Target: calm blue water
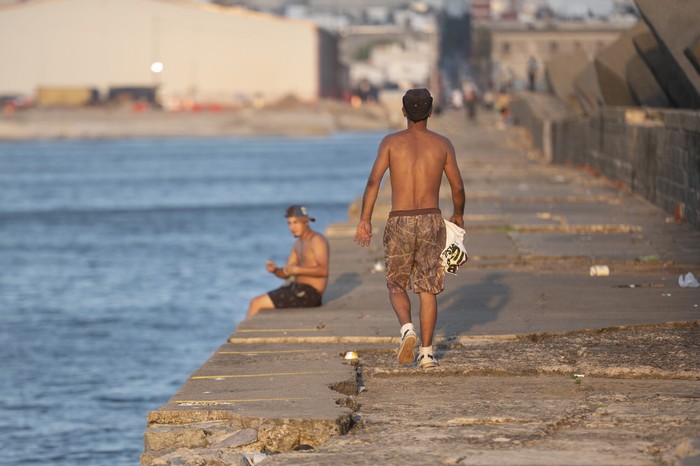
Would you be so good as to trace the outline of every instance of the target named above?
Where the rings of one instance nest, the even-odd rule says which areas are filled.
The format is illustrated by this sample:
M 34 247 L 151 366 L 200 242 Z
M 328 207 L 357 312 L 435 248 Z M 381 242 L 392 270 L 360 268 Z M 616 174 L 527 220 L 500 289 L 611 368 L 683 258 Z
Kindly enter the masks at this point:
M 360 195 L 382 134 L 364 133 L 300 139 L 153 139 L 0 143 L 0 438 L 3 445 L 0 465 L 137 465 L 147 413 L 168 401 L 191 372 L 204 362 L 235 328 L 244 315 L 250 298 L 281 283 L 265 271 L 264 260 L 284 261 L 293 242 L 282 213 L 290 203 L 305 203 L 318 221 L 313 226 L 322 232 L 329 223 L 345 220 L 349 202 Z

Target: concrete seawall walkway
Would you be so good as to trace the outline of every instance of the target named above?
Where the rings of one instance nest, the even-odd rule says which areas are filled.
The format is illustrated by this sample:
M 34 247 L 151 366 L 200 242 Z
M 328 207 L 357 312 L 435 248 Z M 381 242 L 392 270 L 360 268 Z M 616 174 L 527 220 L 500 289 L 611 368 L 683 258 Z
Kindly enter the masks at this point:
M 547 165 L 528 150 L 517 128 L 498 129 L 490 115 L 468 124 L 462 113 L 447 113 L 432 119 L 429 126 L 453 139 L 467 191 L 466 229 L 470 262 L 456 277 L 448 277 L 445 291 L 440 295 L 436 342 L 441 367 L 428 371 L 396 364 L 399 326 L 389 304 L 383 274 L 374 270 L 382 262 L 381 227 L 389 207 L 388 193 L 383 191 L 375 212 L 375 236 L 370 248 L 361 249 L 352 242 L 358 205 L 351 206 L 349 223 L 330 226 L 328 233 L 332 250 L 330 284 L 323 308 L 265 312 L 240 324 L 229 340 L 192 376 L 167 404 L 149 414 L 142 464 L 258 464 L 272 465 L 409 464 L 698 464 L 700 455 L 700 288 L 680 288 L 677 275 L 691 272 L 700 278 L 700 233 L 669 220 L 657 207 L 584 170 Z M 590 277 L 592 265 L 607 265 L 610 276 Z M 444 190 L 443 214 L 450 216 L 449 190 Z M 361 359 L 349 361 L 342 356 L 355 350 Z M 417 303 L 414 299 L 414 319 L 417 323 Z

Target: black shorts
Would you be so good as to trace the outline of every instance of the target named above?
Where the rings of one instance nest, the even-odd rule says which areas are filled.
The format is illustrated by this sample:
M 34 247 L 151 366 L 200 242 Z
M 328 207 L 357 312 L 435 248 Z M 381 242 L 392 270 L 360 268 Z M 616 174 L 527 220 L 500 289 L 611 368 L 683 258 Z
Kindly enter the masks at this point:
M 316 289 L 309 285 L 305 284 L 292 283 L 268 292 L 268 295 L 276 308 L 287 308 L 316 307 L 321 306 L 322 296 Z

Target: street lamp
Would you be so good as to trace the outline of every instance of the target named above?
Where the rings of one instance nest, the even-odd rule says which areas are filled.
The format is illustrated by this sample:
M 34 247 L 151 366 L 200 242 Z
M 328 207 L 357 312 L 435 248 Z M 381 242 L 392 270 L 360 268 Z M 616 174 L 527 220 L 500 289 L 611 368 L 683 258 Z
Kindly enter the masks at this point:
M 153 75 L 154 81 L 154 85 L 153 104 L 157 105 L 158 101 L 157 94 L 159 90 L 160 86 L 160 76 L 164 69 L 163 63 L 159 61 L 155 61 L 151 64 L 150 69 Z
M 152 63 L 150 68 L 153 73 L 157 75 L 159 74 L 163 71 L 164 67 L 163 63 L 159 61 L 156 61 Z

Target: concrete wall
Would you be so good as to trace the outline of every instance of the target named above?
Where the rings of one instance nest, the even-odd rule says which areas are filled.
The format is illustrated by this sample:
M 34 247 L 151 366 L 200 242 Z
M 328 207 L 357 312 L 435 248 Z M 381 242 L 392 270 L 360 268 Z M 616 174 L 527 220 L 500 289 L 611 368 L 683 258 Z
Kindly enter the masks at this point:
M 551 111 L 559 105 L 554 97 L 521 94 L 512 104 L 512 112 L 515 123 L 524 126 L 532 136 L 533 143 L 553 163 L 569 163 L 594 168 L 610 178 L 621 182 L 633 192 L 642 196 L 662 208 L 671 215 L 681 217 L 696 229 L 700 229 L 700 112 L 696 111 L 628 108 L 607 108 L 592 116 L 584 118 Z
M 285 19 L 235 8 L 221 8 L 187 1 L 167 0 L 37 0 L 13 6 L 0 6 L 0 64 L 0 93 L 19 93 L 32 96 L 38 86 L 57 87 L 84 86 L 99 88 L 103 93 L 110 86 L 137 86 L 159 85 L 165 99 L 231 100 L 237 94 L 275 99 L 292 93 L 303 100 L 316 100 L 321 92 L 320 76 L 321 52 L 318 28 L 310 22 Z M 164 70 L 159 74 L 152 73 L 150 67 L 154 61 L 163 62 Z

